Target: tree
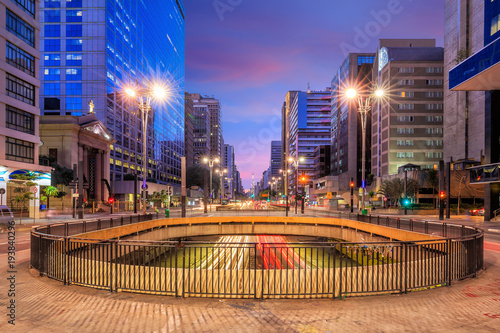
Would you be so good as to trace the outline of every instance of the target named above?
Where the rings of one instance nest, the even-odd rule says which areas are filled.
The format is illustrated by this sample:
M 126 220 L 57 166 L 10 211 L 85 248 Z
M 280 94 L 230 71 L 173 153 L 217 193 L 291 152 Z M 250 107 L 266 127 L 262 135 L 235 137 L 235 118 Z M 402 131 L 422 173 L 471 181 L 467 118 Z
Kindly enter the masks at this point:
M 59 194 L 59 189 L 53 186 L 49 186 L 44 189 L 44 193 L 47 199 L 47 210 L 50 206 L 50 197 L 57 197 Z
M 397 203 L 401 199 L 405 197 L 404 186 L 404 180 L 400 178 L 395 178 L 388 180 L 384 180 L 381 185 L 381 187 L 378 193 L 384 195 L 392 201 Z M 418 182 L 413 179 L 409 179 L 407 182 L 407 194 L 413 194 L 417 192 L 419 187 Z
M 425 176 L 425 181 L 428 187 L 432 188 L 433 192 L 433 202 L 436 208 L 435 193 L 439 186 L 439 175 L 436 169 L 431 169 L 429 170 L 428 170 Z
M 369 200 L 372 205 L 373 203 L 373 199 L 375 195 L 375 192 L 373 191 L 369 191 L 368 194 Z
M 53 186 L 62 185 L 69 186 L 69 184 L 73 179 L 73 170 L 59 165 L 55 165 L 53 166 L 54 170 L 51 176 L 51 185 Z
M 371 186 L 375 178 L 373 174 L 370 173 L 366 178 L 366 184 L 367 186 Z
M 18 194 L 14 198 L 15 202 L 21 205 L 21 212 L 20 219 L 19 223 L 22 224 L 22 220 L 23 210 L 26 204 L 27 203 L 34 198 L 30 190 L 30 188 L 37 185 L 35 181 L 39 176 L 35 173 L 32 172 L 28 173 L 11 175 L 12 180 L 8 180 L 14 187 L 14 193 Z
M 186 185 L 188 188 L 193 186 L 197 186 L 203 189 L 204 187 L 204 173 L 207 173 L 207 181 L 210 182 L 209 173 L 209 169 L 198 165 L 187 168 L 186 173 Z M 218 175 L 214 172 L 212 176 L 212 188 L 214 192 L 218 192 L 220 185 L 220 180 Z

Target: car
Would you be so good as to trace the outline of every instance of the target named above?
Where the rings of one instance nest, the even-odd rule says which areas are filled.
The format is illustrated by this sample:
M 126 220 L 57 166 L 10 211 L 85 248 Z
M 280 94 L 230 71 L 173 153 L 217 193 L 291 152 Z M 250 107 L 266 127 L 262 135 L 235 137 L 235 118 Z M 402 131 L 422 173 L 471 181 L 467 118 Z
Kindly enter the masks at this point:
M 469 211 L 469 214 L 473 216 L 484 216 L 484 206 L 483 208 L 477 209 L 473 209 Z
M 4 205 L 0 205 L 0 223 L 7 223 L 15 220 L 12 212 L 9 207 Z

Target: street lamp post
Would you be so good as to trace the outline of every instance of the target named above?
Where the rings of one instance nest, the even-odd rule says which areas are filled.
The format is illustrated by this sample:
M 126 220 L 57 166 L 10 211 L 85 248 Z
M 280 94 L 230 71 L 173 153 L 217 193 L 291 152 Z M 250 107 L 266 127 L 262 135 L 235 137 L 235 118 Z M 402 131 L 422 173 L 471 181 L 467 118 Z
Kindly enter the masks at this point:
M 295 195 L 295 214 L 297 214 L 298 204 L 298 186 L 299 178 L 298 180 L 299 174 L 299 163 L 304 161 L 305 159 L 302 157 L 296 160 L 292 157 L 289 157 L 288 161 L 291 165 L 295 167 L 296 171 L 296 175 L 295 180 L 296 184 Z
M 158 85 L 155 85 L 150 87 L 139 87 L 138 89 L 128 88 L 125 91 L 128 96 L 132 97 L 137 97 L 139 110 L 141 111 L 142 129 L 142 168 L 143 182 L 142 186 L 143 192 L 143 205 L 142 209 L 144 216 L 146 213 L 146 195 L 147 183 L 146 185 L 148 156 L 147 147 L 147 124 L 149 111 L 151 110 L 151 102 L 155 100 L 160 101 L 164 99 L 166 95 L 166 92 L 164 88 Z
M 367 117 L 369 112 L 371 112 L 371 102 L 373 97 L 381 98 L 384 94 L 384 91 L 380 90 L 376 90 L 374 95 L 370 94 L 366 98 L 360 95 L 358 97 L 358 111 L 360 115 L 362 128 L 362 192 L 362 197 L 361 210 L 365 210 L 365 203 L 366 181 L 365 173 L 366 171 L 366 137 Z M 359 93 L 354 89 L 348 89 L 346 92 L 346 96 L 350 99 L 355 98 Z
M 222 198 L 224 197 L 225 191 L 223 179 L 224 175 L 225 174 L 227 173 L 227 169 L 220 170 L 218 169 L 217 168 L 216 173 L 219 175 L 221 183 L 220 188 L 221 186 L 220 192 L 221 190 L 220 199 L 220 204 L 222 204 Z
M 287 169 L 288 170 L 284 170 L 280 169 L 279 172 L 283 175 L 284 181 L 284 191 L 286 200 L 285 204 L 286 210 L 285 208 L 286 214 L 287 218 L 288 217 L 288 213 L 289 207 L 288 208 L 289 203 L 288 192 L 288 175 L 290 174 L 291 170 Z
M 207 158 L 207 157 L 203 159 L 204 163 L 209 165 L 210 171 L 210 187 L 209 191 L 210 195 L 210 204 L 212 204 L 212 195 L 213 197 L 212 190 L 212 175 L 213 171 L 214 163 L 219 163 L 219 159 L 217 157 L 213 158 Z M 211 211 L 211 206 L 210 209 Z
M 461 185 L 463 180 L 465 179 L 465 181 L 467 180 L 468 172 L 466 174 L 461 177 L 459 184 L 459 190 L 457 206 L 457 215 L 461 214 L 460 213 L 460 209 L 461 193 Z

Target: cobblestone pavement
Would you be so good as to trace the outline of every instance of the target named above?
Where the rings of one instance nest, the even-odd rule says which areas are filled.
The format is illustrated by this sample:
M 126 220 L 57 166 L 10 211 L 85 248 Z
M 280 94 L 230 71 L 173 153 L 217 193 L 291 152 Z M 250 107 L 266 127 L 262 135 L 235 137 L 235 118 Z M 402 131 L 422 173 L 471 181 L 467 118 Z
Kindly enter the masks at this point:
M 40 277 L 28 268 L 29 250 L 24 250 L 17 253 L 16 299 L 16 326 L 9 325 L 6 306 L 7 282 L 6 254 L 0 254 L 0 265 L 1 269 L 0 290 L 2 296 L 0 332 L 223 332 L 458 332 L 498 332 L 500 325 L 500 252 L 485 251 L 486 269 L 479 274 L 478 278 L 456 282 L 450 287 L 444 287 L 401 295 L 390 295 L 328 300 L 252 300 L 188 299 L 126 293 L 117 293 L 76 286 L 66 286 L 59 282 L 45 277 Z

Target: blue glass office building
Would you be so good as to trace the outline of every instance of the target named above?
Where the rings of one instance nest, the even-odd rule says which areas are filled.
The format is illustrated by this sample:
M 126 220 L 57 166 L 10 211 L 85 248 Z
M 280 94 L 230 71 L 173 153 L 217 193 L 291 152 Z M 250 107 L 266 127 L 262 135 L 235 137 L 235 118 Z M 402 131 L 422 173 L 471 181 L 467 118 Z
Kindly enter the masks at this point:
M 154 104 L 148 123 L 148 177 L 164 184 L 180 184 L 180 157 L 184 155 L 184 33 L 185 29 L 184 8 L 181 0 L 95 0 L 91 1 L 77 0 L 41 0 L 41 56 L 40 69 L 41 73 L 40 106 L 43 115 L 82 115 L 89 112 L 89 102 L 93 101 L 95 113 L 113 135 L 116 141 L 111 154 L 110 166 L 114 181 L 122 180 L 125 174 L 140 172 L 143 159 L 141 115 L 135 102 L 123 97 L 124 87 L 132 83 L 144 84 L 148 82 L 162 81 L 169 91 L 167 101 L 160 104 Z
M 450 70 L 449 77 L 449 88 L 453 91 L 485 91 L 484 134 L 484 154 L 486 166 L 482 166 L 471 168 L 471 183 L 485 183 L 485 222 L 494 217 L 494 212 L 500 208 L 500 181 L 498 175 L 498 167 L 500 163 L 500 39 L 500 0 L 484 0 L 484 47 Z

